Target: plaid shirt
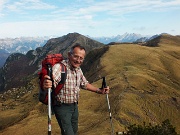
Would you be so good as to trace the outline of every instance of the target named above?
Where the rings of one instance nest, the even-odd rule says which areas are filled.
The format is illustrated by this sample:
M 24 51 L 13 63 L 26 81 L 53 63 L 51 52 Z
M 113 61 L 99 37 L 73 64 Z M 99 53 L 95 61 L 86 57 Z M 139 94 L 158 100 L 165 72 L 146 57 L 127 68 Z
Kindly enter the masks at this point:
M 70 65 L 69 60 L 63 60 L 62 63 L 66 66 L 67 70 L 67 75 L 66 80 L 64 86 L 60 91 L 56 98 L 57 98 L 57 101 L 64 103 L 71 103 L 78 102 L 79 96 L 80 88 L 85 89 L 88 82 L 84 76 L 82 71 L 80 67 L 78 68 L 74 68 Z M 56 87 L 58 83 L 61 79 L 61 68 L 60 64 L 55 64 L 52 69 L 53 70 L 54 86 Z

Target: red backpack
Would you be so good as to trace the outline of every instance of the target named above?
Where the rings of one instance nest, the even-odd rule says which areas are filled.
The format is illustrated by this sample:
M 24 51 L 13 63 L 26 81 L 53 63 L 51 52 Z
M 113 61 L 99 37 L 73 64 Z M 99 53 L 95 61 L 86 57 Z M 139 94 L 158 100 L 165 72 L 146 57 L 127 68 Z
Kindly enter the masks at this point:
M 39 94 L 39 101 L 47 105 L 48 103 L 48 92 L 47 90 L 43 90 L 43 86 L 44 78 L 45 75 L 48 75 L 48 66 L 50 66 L 51 70 L 49 71 L 51 71 L 49 75 L 50 75 L 52 82 L 53 84 L 52 73 L 52 68 L 55 64 L 59 63 L 61 67 L 61 80 L 56 87 L 57 88 L 52 87 L 51 98 L 52 98 L 52 102 L 54 102 L 55 98 L 55 97 L 59 92 L 61 90 L 65 83 L 67 73 L 66 66 L 60 62 L 64 59 L 63 58 L 62 54 L 48 54 L 42 62 L 42 70 L 38 73 L 39 77 L 39 83 L 40 87 Z

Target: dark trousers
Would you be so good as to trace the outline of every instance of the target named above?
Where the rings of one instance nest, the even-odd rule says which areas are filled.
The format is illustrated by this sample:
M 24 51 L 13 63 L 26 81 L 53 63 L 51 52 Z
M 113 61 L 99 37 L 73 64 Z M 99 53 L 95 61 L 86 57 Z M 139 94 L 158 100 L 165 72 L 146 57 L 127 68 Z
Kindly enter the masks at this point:
M 53 107 L 54 112 L 59 125 L 61 129 L 61 134 L 64 135 L 77 135 L 78 127 L 78 107 L 77 103 L 67 104 L 63 103 L 58 105 L 57 105 Z

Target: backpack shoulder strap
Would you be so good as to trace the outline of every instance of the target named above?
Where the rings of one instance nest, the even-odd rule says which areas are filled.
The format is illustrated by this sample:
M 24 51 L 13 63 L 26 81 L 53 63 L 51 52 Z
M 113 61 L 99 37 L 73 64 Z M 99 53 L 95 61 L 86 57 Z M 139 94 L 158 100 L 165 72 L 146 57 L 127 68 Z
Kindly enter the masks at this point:
M 60 63 L 61 69 L 61 81 L 57 84 L 59 85 L 60 84 L 64 84 L 66 79 L 67 74 L 67 70 L 65 65 L 62 63 Z
M 59 94 L 59 92 L 63 87 L 65 83 L 67 75 L 67 71 L 66 66 L 62 63 L 60 63 L 61 69 L 61 80 L 53 91 L 55 95 L 55 96 Z

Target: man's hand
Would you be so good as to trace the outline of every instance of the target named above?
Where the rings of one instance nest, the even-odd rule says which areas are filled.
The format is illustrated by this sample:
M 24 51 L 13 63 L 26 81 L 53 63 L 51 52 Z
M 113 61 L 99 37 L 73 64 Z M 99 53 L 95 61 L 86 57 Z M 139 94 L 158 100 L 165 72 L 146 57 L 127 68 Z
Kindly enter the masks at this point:
M 99 90 L 99 93 L 102 94 L 108 94 L 110 90 L 109 86 L 105 87 L 107 88 L 103 88 Z
M 47 75 L 44 76 L 43 88 L 44 90 L 48 90 L 48 88 L 52 88 L 52 81 L 50 80 L 51 78 Z
M 98 93 L 99 94 L 108 94 L 110 90 L 109 86 L 108 86 L 105 88 L 98 88 L 89 83 L 86 85 L 86 89 L 91 91 L 94 92 Z

